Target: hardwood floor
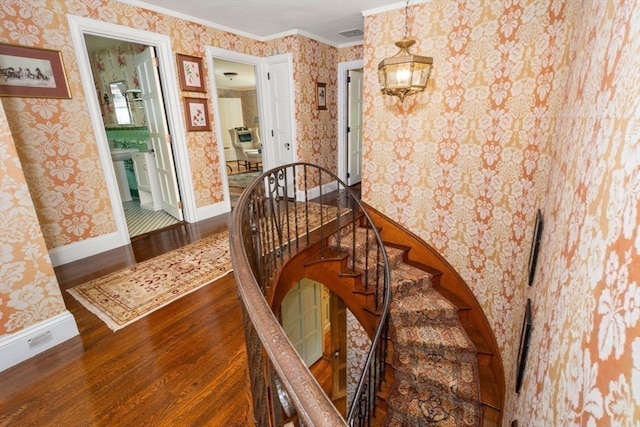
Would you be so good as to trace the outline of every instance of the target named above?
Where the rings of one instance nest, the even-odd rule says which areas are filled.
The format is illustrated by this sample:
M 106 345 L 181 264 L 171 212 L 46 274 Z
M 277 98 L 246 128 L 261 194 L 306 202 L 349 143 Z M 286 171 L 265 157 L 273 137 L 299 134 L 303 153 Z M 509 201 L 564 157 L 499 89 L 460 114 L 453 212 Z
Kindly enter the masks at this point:
M 192 242 L 227 228 L 228 217 L 224 216 L 197 224 L 181 224 L 164 231 L 136 238 L 128 248 L 116 250 L 57 268 L 56 272 L 67 308 L 74 315 L 80 331 L 80 335 L 33 358 L 0 373 L 0 426 L 50 425 L 63 426 L 89 425 L 104 426 L 144 425 L 165 426 L 189 425 L 206 426 L 252 426 L 253 422 L 247 377 L 246 357 L 240 307 L 233 273 L 186 296 L 114 333 L 100 320 L 72 298 L 65 290 L 75 285 L 136 263 Z
M 123 426 L 127 425 L 182 426 L 254 426 L 253 421 L 241 311 L 233 274 L 229 274 L 213 283 L 179 299 L 115 333 L 65 291 L 74 286 L 149 259 L 227 229 L 231 220 L 228 214 L 194 224 L 182 223 L 160 231 L 135 237 L 131 245 L 58 267 L 55 271 L 66 306 L 76 319 L 80 335 L 0 373 L 0 426 Z M 310 369 L 329 396 L 331 392 L 331 363 L 323 358 Z M 336 404 L 344 415 L 344 398 Z

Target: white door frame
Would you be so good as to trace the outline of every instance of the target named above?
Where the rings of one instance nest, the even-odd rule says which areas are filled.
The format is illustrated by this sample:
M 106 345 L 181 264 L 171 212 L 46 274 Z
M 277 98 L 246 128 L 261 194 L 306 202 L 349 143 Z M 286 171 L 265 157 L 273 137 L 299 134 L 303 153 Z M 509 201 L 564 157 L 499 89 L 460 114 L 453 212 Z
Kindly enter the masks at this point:
M 337 95 L 338 99 L 338 118 L 337 122 L 338 130 L 338 176 L 343 182 L 347 183 L 347 142 L 346 129 L 348 122 L 348 106 L 347 102 L 348 94 L 348 85 L 347 83 L 348 71 L 355 69 L 361 69 L 365 67 L 363 59 L 338 63 L 338 73 L 337 77 L 338 87 Z
M 72 15 L 68 15 L 70 30 L 90 117 L 94 130 L 94 135 L 101 163 L 104 173 L 117 227 L 117 234 L 114 239 L 115 246 L 102 240 L 101 244 L 95 245 L 87 252 L 85 247 L 82 258 L 113 248 L 128 245 L 130 241 L 123 208 L 120 198 L 99 104 L 93 81 L 93 77 L 84 37 L 87 34 L 152 46 L 156 49 L 156 53 L 159 60 L 159 72 L 161 76 L 163 96 L 165 103 L 167 119 L 171 135 L 177 177 L 179 183 L 185 221 L 194 222 L 198 221 L 195 201 L 195 197 L 189 164 L 184 121 L 180 107 L 181 99 L 177 89 L 173 55 L 170 36 Z

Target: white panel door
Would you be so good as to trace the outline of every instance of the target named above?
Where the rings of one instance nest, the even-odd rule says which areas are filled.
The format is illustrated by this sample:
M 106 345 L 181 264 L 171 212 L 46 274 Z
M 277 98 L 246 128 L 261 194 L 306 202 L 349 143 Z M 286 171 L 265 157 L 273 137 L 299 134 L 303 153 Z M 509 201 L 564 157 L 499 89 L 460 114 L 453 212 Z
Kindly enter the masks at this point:
M 291 88 L 291 71 L 288 61 L 283 61 L 268 64 L 268 81 L 271 110 L 271 133 L 270 137 L 271 141 L 270 147 L 273 154 L 269 167 L 275 167 L 294 162 L 294 151 L 292 123 Z
M 362 125 L 363 111 L 362 107 L 363 103 L 363 70 L 348 70 L 349 77 L 348 94 L 348 124 L 347 143 L 348 147 L 347 184 L 352 185 L 359 183 L 361 181 L 362 167 Z
M 183 214 L 180 201 L 179 191 L 170 141 L 170 136 L 163 101 L 154 48 L 150 47 L 135 57 L 135 64 L 140 83 L 141 95 L 143 103 L 158 175 L 160 181 L 162 206 L 163 210 L 179 220 L 183 221 Z
M 228 129 L 244 126 L 242 107 L 242 100 L 239 98 L 218 98 L 219 111 L 220 117 L 220 126 L 224 144 L 225 161 L 237 160 L 235 150 L 232 145 L 231 136 Z
M 310 366 L 322 357 L 323 347 L 323 338 L 321 314 L 321 295 L 319 283 L 307 280 L 303 280 L 293 287 L 284 299 L 281 306 L 283 328 L 306 365 Z
M 269 96 L 268 100 L 270 123 L 270 129 L 265 129 L 267 138 L 267 144 L 263 143 L 263 150 L 266 150 L 266 159 L 263 154 L 265 168 L 270 169 L 295 162 L 296 157 L 294 140 L 292 95 L 292 70 L 288 60 L 278 60 L 267 64 L 268 78 L 267 82 Z M 292 169 L 287 169 L 286 180 L 286 191 L 289 197 L 293 197 L 294 191 Z M 284 188 L 285 182 L 277 183 Z M 282 191 L 279 191 L 279 196 L 283 196 Z

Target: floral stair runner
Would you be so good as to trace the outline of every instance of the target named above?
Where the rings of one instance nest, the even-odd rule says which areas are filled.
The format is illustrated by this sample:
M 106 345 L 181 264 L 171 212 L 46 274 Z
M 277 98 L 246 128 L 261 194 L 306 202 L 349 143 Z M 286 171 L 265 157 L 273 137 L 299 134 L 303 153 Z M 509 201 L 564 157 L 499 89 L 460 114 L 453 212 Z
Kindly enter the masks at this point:
M 394 359 L 392 363 L 395 378 L 386 400 L 387 414 L 384 425 L 396 427 L 427 426 L 481 426 L 482 414 L 476 350 L 460 322 L 457 308 L 432 287 L 430 274 L 403 262 L 403 250 L 386 247 L 391 270 L 390 337 L 394 347 Z M 356 253 L 363 252 L 365 235 L 374 236 L 363 229 L 357 229 Z M 362 270 L 357 262 L 355 269 Z M 342 250 L 351 251 L 343 245 Z M 361 258 L 359 253 L 355 258 Z

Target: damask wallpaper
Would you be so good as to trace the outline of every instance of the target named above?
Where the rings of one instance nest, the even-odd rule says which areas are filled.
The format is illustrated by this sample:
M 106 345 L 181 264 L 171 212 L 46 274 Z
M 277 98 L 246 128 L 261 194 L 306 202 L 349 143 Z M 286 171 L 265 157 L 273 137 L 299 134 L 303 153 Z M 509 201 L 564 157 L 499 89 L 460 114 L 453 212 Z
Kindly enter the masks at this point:
M 0 336 L 11 333 L 62 313 L 65 309 L 60 290 L 50 261 L 31 198 L 2 105 L 0 104 L 0 328 Z
M 146 46 L 134 43 L 121 42 L 107 48 L 100 49 L 89 53 L 89 58 L 99 100 L 104 124 L 108 126 L 117 124 L 113 98 L 110 89 L 110 84 L 116 81 L 125 80 L 128 89 L 141 89 L 135 65 L 135 57 L 144 51 Z M 129 102 L 133 125 L 146 126 L 146 117 L 139 103 Z M 134 98 L 129 94 L 130 99 Z
M 640 188 L 640 84 L 637 71 L 640 64 L 640 5 L 633 1 L 548 2 L 435 0 L 409 8 L 409 30 L 418 39 L 414 51 L 434 57 L 434 71 L 426 91 L 403 102 L 379 94 L 376 74 L 378 61 L 397 52 L 392 43 L 402 38 L 404 14 L 397 10 L 365 18 L 365 90 L 363 199 L 421 236 L 444 254 L 468 283 L 486 311 L 500 345 L 507 378 L 507 405 L 504 426 L 517 418 L 522 425 L 634 425 L 640 417 L 640 344 L 638 319 L 640 315 L 640 239 L 638 235 Z M 525 299 L 532 298 L 534 313 L 533 337 L 521 394 L 514 393 L 516 363 Z M 531 288 L 526 285 L 527 265 L 535 211 L 539 206 L 544 213 L 545 225 L 535 282 Z
M 393 43 L 403 36 L 404 12 L 392 11 L 365 17 L 365 45 L 340 50 L 297 35 L 263 43 L 110 0 L 5 0 L 0 8 L 0 41 L 61 50 L 73 99 L 1 98 L 6 118 L 0 114 L 0 133 L 3 167 L 12 169 L 4 175 L 0 215 L 12 215 L 25 206 L 25 233 L 0 242 L 3 271 L 0 294 L 0 334 L 15 331 L 64 310 L 46 251 L 33 227 L 32 201 L 47 247 L 51 249 L 116 231 L 95 144 L 66 19 L 66 13 L 170 35 L 175 52 L 203 57 L 207 45 L 260 56 L 293 53 L 298 158 L 336 170 L 336 63 L 363 57 L 365 65 L 363 199 L 398 221 L 436 247 L 463 276 L 485 309 L 501 348 L 508 386 L 505 425 L 517 418 L 524 425 L 633 425 L 640 416 L 640 289 L 640 203 L 640 5 L 633 0 L 603 1 L 434 0 L 409 7 L 409 30 L 419 41 L 413 50 L 434 57 L 434 71 L 426 91 L 401 103 L 378 92 L 376 63 L 397 51 Z M 222 196 L 217 143 L 214 132 L 187 133 L 188 152 L 197 206 L 219 202 Z M 525 299 L 533 299 L 534 328 L 523 388 L 519 395 L 514 392 L 515 366 Z M 527 263 L 536 208 L 542 208 L 545 224 L 535 284 L 526 286 Z M 315 109 L 315 82 L 327 82 L 328 110 Z M 25 179 L 31 193 L 25 200 Z
M 329 82 L 335 68 L 338 49 L 320 44 L 301 36 L 290 36 L 270 42 L 261 42 L 111 0 L 6 0 L 0 8 L 0 42 L 61 50 L 72 99 L 1 98 L 8 124 L 16 147 L 46 245 L 49 250 L 115 232 L 116 226 L 97 149 L 66 16 L 70 14 L 168 35 L 172 39 L 174 52 L 201 57 L 207 45 L 258 56 L 294 52 L 294 62 L 304 57 L 312 66 L 325 67 L 314 71 Z M 219 202 L 223 199 L 221 168 L 215 132 L 186 132 L 187 146 L 196 204 L 200 208 Z M 313 160 L 304 144 L 313 140 L 315 147 L 311 151 L 327 162 L 336 145 L 335 130 L 329 129 L 330 117 L 335 117 L 335 105 L 331 103 L 321 119 L 324 124 L 306 132 L 298 145 L 300 160 Z M 32 323 L 28 314 L 35 307 L 25 306 L 13 322 L 10 329 L 18 330 Z M 296 100 L 296 110 L 310 111 L 315 108 L 315 99 L 307 96 Z M 7 306 L 7 300 L 0 300 L 0 312 L 4 319 L 15 310 Z M 299 92 L 308 91 L 311 86 L 310 80 L 295 84 Z M 296 68 L 294 73 L 307 72 L 309 63 Z M 55 311 L 59 306 L 52 304 L 39 312 Z M 313 46 L 313 59 L 310 53 L 300 54 L 308 46 Z M 343 51 L 349 56 L 358 51 L 350 48 Z M 16 241 L 15 248 L 21 248 L 24 242 Z M 212 127 L 216 126 L 211 109 Z M 295 120 L 307 120 L 304 114 Z M 301 78 L 296 74 L 293 79 L 297 82 Z

